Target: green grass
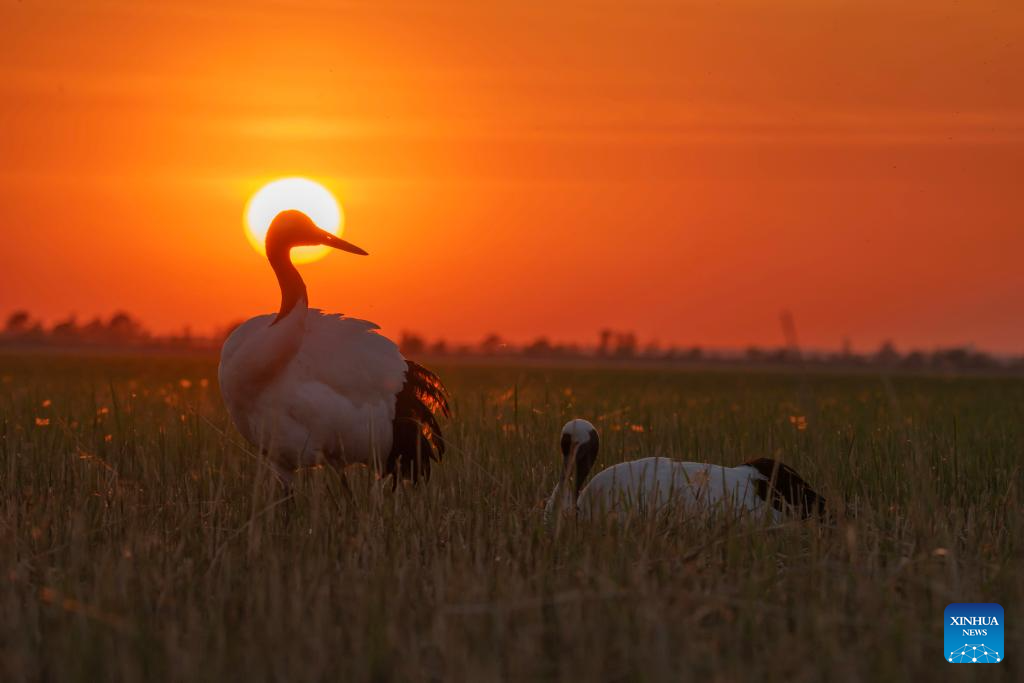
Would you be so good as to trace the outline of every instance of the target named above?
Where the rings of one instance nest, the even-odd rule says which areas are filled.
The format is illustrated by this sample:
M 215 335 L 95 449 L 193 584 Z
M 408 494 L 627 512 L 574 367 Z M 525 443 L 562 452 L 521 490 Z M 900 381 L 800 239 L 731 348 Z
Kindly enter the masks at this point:
M 298 476 L 294 501 L 281 503 L 270 476 L 229 425 L 216 388 L 216 362 L 209 359 L 0 357 L 0 676 L 1 680 L 623 680 L 945 680 L 950 678 L 1019 679 L 1024 656 L 1021 461 L 1024 450 L 1024 383 L 1021 379 L 760 374 L 611 369 L 436 366 L 454 395 L 457 414 L 446 426 L 453 449 L 427 485 L 390 490 L 361 470 L 349 471 L 347 492 L 337 471 L 316 469 Z M 599 467 L 656 453 L 729 464 L 760 455 L 783 458 L 837 505 L 836 525 L 790 522 L 776 528 L 666 519 L 564 526 L 557 535 L 544 529 L 540 505 L 557 477 L 559 427 L 571 416 L 588 417 L 603 431 Z M 947 603 L 997 601 L 1007 610 L 1007 660 L 981 669 L 944 664 L 941 617 Z

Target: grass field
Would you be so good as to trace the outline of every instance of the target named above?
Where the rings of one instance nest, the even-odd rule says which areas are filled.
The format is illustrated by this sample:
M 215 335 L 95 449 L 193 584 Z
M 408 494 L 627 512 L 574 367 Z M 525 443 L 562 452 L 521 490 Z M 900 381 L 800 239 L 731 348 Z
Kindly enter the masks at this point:
M 349 471 L 350 492 L 334 470 L 314 470 L 298 477 L 294 501 L 282 503 L 270 476 L 229 425 L 217 391 L 214 359 L 0 357 L 0 656 L 2 680 L 374 680 L 755 681 L 1021 680 L 1024 533 L 1021 459 L 1024 454 L 1024 379 L 718 373 L 622 369 L 435 366 L 450 386 L 457 413 L 446 427 L 453 449 L 428 484 L 391 491 L 361 470 Z M 565 526 L 555 535 L 544 528 L 540 505 L 557 478 L 559 428 L 571 416 L 589 417 L 603 433 L 598 467 L 657 453 L 730 464 L 761 454 L 780 458 L 797 469 L 836 505 L 836 525 L 792 522 L 776 527 L 660 520 Z M 1007 610 L 1007 661 L 978 669 L 943 662 L 942 615 L 948 602 L 997 601 Z

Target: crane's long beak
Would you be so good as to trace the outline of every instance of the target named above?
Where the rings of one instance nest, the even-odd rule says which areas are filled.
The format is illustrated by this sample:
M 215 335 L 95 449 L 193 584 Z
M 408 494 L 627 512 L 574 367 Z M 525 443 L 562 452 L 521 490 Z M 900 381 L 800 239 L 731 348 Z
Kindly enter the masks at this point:
M 323 244 L 340 250 L 359 255 L 368 255 L 368 252 L 351 243 L 341 239 L 326 231 L 322 231 L 321 239 Z

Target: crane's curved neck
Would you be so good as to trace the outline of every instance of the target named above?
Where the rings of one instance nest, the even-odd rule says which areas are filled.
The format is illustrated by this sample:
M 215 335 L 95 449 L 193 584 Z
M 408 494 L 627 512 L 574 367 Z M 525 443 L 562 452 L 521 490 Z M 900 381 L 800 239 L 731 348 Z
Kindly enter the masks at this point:
M 566 512 L 575 512 L 579 496 L 577 491 L 574 496 L 573 490 L 564 476 L 559 480 L 545 504 L 544 518 L 546 522 L 551 521 L 552 516 L 557 513 Z
M 305 284 L 290 258 L 290 247 L 286 245 L 268 245 L 267 257 L 278 279 L 281 292 L 281 302 L 279 311 L 272 325 L 277 323 L 290 313 L 298 306 L 302 308 L 308 308 L 308 296 Z

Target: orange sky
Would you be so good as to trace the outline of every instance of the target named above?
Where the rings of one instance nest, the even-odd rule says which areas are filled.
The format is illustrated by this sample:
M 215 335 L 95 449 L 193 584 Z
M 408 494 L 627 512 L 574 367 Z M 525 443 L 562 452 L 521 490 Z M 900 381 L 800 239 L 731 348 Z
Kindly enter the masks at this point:
M 970 342 L 997 351 L 1024 352 L 1024 6 L 1017 0 L 804 0 L 696 2 L 268 2 L 51 2 L 3 0 L 0 32 L 0 316 L 22 306 L 49 321 L 129 310 L 158 332 L 190 326 L 199 333 L 276 307 L 278 295 L 271 270 L 245 240 L 240 216 L 250 193 L 275 176 L 306 175 L 327 184 L 345 204 L 348 239 L 370 251 L 369 259 L 337 254 L 302 268 L 314 305 L 376 320 L 393 336 L 405 329 L 471 342 L 494 330 L 521 341 L 543 333 L 559 340 L 592 341 L 601 326 L 634 330 L 645 340 L 714 346 L 781 345 L 779 310 L 792 309 L 804 345 L 836 348 L 846 336 L 864 350 L 892 337 L 901 348 Z

